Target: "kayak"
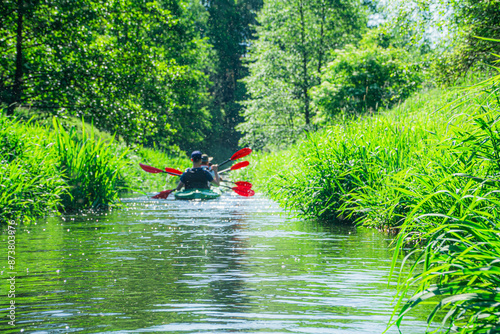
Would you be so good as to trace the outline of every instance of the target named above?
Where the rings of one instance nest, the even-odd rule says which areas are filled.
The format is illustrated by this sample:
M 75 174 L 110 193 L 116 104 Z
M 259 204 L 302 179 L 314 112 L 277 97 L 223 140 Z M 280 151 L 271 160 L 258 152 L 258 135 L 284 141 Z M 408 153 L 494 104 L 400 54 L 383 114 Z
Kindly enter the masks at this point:
M 221 196 L 220 192 L 211 190 L 212 189 L 186 189 L 188 190 L 178 191 L 174 193 L 175 198 L 179 200 L 204 199 L 215 199 Z

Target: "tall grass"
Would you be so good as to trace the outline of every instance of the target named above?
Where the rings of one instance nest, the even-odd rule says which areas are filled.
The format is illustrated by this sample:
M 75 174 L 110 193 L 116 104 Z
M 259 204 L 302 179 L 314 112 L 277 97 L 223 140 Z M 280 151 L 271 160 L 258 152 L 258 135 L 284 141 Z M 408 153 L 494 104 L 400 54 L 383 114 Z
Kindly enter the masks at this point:
M 53 143 L 50 137 L 45 136 L 45 129 L 35 124 L 23 126 L 17 120 L 0 117 L 0 224 L 10 220 L 17 220 L 30 221 L 33 217 L 46 214 L 57 209 L 60 201 L 60 197 L 67 189 L 64 180 L 57 167 L 58 159 L 51 147 Z
M 441 328 L 443 332 L 456 331 L 462 333 L 500 333 L 500 122 L 500 75 L 476 86 L 481 89 L 478 94 L 465 100 L 467 115 L 465 119 L 472 126 L 467 130 L 456 128 L 450 140 L 441 144 L 447 146 L 451 163 L 438 170 L 435 176 L 440 180 L 439 187 L 411 205 L 397 240 L 394 268 L 396 257 L 408 247 L 412 248 L 411 257 L 414 261 L 408 274 L 402 275 L 398 301 L 395 310 L 399 310 L 395 322 L 398 326 L 406 315 L 422 303 L 434 303 L 435 308 L 428 318 L 429 323 L 436 319 L 436 315 L 444 314 Z
M 424 168 L 434 155 L 441 156 L 440 152 L 433 150 L 442 137 L 447 136 L 448 129 L 446 124 L 453 113 L 443 110 L 437 111 L 444 101 L 452 101 L 457 97 L 457 93 L 436 89 L 427 94 L 414 96 L 398 107 L 388 112 L 356 119 L 338 119 L 336 124 L 323 131 L 312 134 L 305 140 L 285 151 L 267 156 L 254 173 L 259 179 L 265 179 L 264 190 L 275 200 L 307 217 L 327 220 L 346 219 L 363 219 L 364 224 L 397 226 L 407 209 L 405 201 L 394 187 L 393 174 L 402 177 L 408 168 L 418 166 Z
M 442 320 L 441 332 L 457 331 L 463 333 L 500 333 L 500 90 L 500 75 L 491 79 L 467 89 L 448 92 L 437 89 L 429 95 L 417 95 L 399 107 L 375 116 L 342 122 L 321 133 L 310 135 L 308 139 L 283 152 L 265 155 L 261 159 L 263 165 L 247 172 L 259 177 L 264 190 L 286 207 L 298 211 L 304 216 L 329 220 L 352 219 L 361 224 L 382 228 L 389 227 L 399 232 L 393 266 L 393 271 L 401 254 L 406 255 L 404 262 L 412 265 L 409 274 L 401 272 L 399 292 L 392 325 L 399 325 L 406 315 L 423 303 L 434 303 L 435 309 L 429 316 L 428 322 Z
M 0 115 L 0 224 L 10 220 L 29 222 L 37 217 L 61 211 L 71 211 L 89 209 L 104 209 L 120 203 L 119 196 L 122 191 L 157 191 L 165 186 L 165 179 L 155 174 L 148 174 L 140 169 L 138 162 L 149 163 L 157 166 L 184 167 L 189 160 L 179 157 L 171 157 L 165 153 L 143 148 L 130 149 L 114 141 L 114 136 L 103 133 L 95 134 L 93 128 L 83 124 L 79 126 L 62 122 L 58 119 L 54 119 L 51 127 L 31 121 L 23 122 L 17 119 Z
M 76 210 L 86 208 L 107 208 L 110 204 L 118 202 L 120 186 L 119 174 L 126 164 L 123 159 L 128 149 L 122 149 L 113 143 L 113 136 L 108 142 L 101 139 L 95 140 L 93 130 L 89 133 L 84 131 L 79 135 L 73 126 L 67 132 L 55 117 L 53 122 L 55 149 L 58 160 L 58 166 L 66 182 L 68 191 L 62 195 L 61 203 L 66 210 Z

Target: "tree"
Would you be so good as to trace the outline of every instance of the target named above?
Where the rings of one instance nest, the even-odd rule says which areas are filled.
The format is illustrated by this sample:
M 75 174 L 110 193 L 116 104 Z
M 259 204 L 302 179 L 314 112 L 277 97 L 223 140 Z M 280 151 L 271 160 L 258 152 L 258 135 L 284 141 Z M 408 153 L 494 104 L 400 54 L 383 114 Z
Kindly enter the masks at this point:
M 405 34 L 412 43 L 426 50 L 437 49 L 439 54 L 433 61 L 436 66 L 435 72 L 440 81 L 451 82 L 467 73 L 470 68 L 477 64 L 491 64 L 495 61 L 494 54 L 500 53 L 500 43 L 492 40 L 500 40 L 500 1 L 456 0 L 390 0 L 385 7 L 389 22 L 397 34 Z
M 378 107 L 389 107 L 408 97 L 410 93 L 419 88 L 422 78 L 417 66 L 412 62 L 409 53 L 403 49 L 390 47 L 384 48 L 377 45 L 361 43 L 360 47 L 348 46 L 343 50 L 335 52 L 335 58 L 326 68 L 322 75 L 321 85 L 312 88 L 313 101 L 326 120 L 333 115 L 342 112 L 357 114 L 369 111 L 377 111 Z
M 261 147 L 267 144 L 285 144 L 295 140 L 298 134 L 312 127 L 314 112 L 311 108 L 310 88 L 319 83 L 323 66 L 329 59 L 329 51 L 359 38 L 366 24 L 366 17 L 362 6 L 357 1 L 341 0 L 278 0 L 265 3 L 257 18 L 259 24 L 256 28 L 258 40 L 251 46 L 248 59 L 249 75 L 244 81 L 249 92 L 250 98 L 242 102 L 245 107 L 243 114 L 245 121 L 236 128 L 245 134 L 240 143 Z
M 247 45 L 251 43 L 252 35 L 251 24 L 255 23 L 255 14 L 262 5 L 262 0 L 204 0 L 203 3 L 209 15 L 206 24 L 206 35 L 213 46 L 215 57 L 214 71 L 211 75 L 212 86 L 210 90 L 213 96 L 213 104 L 211 108 L 213 119 L 213 128 L 209 135 L 219 145 L 225 146 L 234 149 L 240 136 L 235 130 L 235 126 L 243 120 L 240 115 L 241 105 L 237 102 L 245 97 L 246 91 L 244 85 L 240 80 L 249 73 L 242 63 L 242 59 L 247 52 Z
M 142 143 L 166 147 L 177 143 L 185 148 L 200 142 L 205 137 L 201 134 L 210 128 L 207 107 L 209 103 L 207 71 L 209 46 L 200 36 L 190 10 L 201 5 L 195 0 L 168 0 L 158 1 L 124 0 L 101 1 L 97 0 L 4 0 L 1 9 L 7 14 L 1 18 L 0 36 L 2 55 L 0 66 L 0 97 L 2 102 L 14 107 L 22 105 L 50 114 L 81 116 L 95 124 L 98 128 L 112 132 L 123 137 L 127 143 Z

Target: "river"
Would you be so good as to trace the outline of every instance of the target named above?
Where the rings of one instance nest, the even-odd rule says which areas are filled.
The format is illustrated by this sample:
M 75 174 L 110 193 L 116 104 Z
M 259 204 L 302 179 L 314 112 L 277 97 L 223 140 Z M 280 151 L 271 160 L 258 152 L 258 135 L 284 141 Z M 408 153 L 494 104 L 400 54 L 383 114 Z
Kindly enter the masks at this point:
M 16 235 L 15 327 L 7 323 L 7 269 L 6 257 L 7 233 L 2 233 L 2 268 L 1 331 L 7 333 L 104 333 L 166 332 L 171 333 L 333 333 L 383 333 L 391 314 L 395 283 L 388 284 L 389 269 L 391 264 L 390 238 L 377 230 L 344 226 L 334 226 L 296 219 L 288 216 L 274 203 L 261 196 L 246 198 L 227 193 L 218 199 L 210 201 L 153 200 L 146 197 L 125 199 L 126 208 L 102 214 L 67 215 L 43 220 L 18 228 Z M 425 317 L 407 318 L 402 333 L 421 333 L 425 331 Z M 388 333 L 398 333 L 396 327 Z

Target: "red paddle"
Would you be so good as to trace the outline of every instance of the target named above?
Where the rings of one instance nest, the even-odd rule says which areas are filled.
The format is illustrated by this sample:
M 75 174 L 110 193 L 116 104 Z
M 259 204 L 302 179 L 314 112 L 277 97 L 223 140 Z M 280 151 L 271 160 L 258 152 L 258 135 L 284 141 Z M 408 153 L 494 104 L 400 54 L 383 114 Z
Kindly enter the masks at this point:
M 182 172 L 178 170 L 173 168 L 165 167 L 165 172 L 166 172 L 173 175 L 177 175 L 179 176 L 183 174 Z
M 243 161 L 238 163 L 237 163 L 232 166 L 231 167 L 218 172 L 218 174 L 224 173 L 231 170 L 235 170 L 243 168 L 249 165 L 250 163 L 247 161 Z
M 165 170 L 163 170 L 150 166 L 139 163 L 140 167 L 145 171 L 149 173 L 167 173 L 173 175 L 179 176 L 183 173 L 173 168 L 165 168 Z
M 248 188 L 248 189 L 252 188 L 252 184 L 250 182 L 242 181 L 238 181 L 233 183 L 235 184 L 240 188 Z
M 242 181 L 233 182 L 231 181 L 222 180 L 222 182 L 232 183 L 236 185 L 239 188 L 245 188 L 250 189 L 252 188 L 252 184 L 250 182 Z
M 219 167 L 231 161 L 237 160 L 246 156 L 252 153 L 252 149 L 248 148 L 245 148 L 241 149 L 233 154 L 231 158 L 219 164 Z
M 240 187 L 226 187 L 231 189 L 239 195 L 241 196 L 248 197 L 252 196 L 256 193 L 254 191 L 248 188 Z M 175 189 L 171 189 L 169 190 L 165 190 L 154 196 L 151 198 L 158 199 L 167 199 L 168 197 Z
M 151 198 L 158 199 L 167 199 L 170 194 L 171 193 L 176 189 L 169 189 L 171 190 L 167 190 L 163 191 L 156 195 Z
M 255 192 L 251 189 L 247 188 L 233 187 L 234 188 L 230 188 L 239 195 L 242 196 L 247 197 L 254 196 L 255 194 Z

